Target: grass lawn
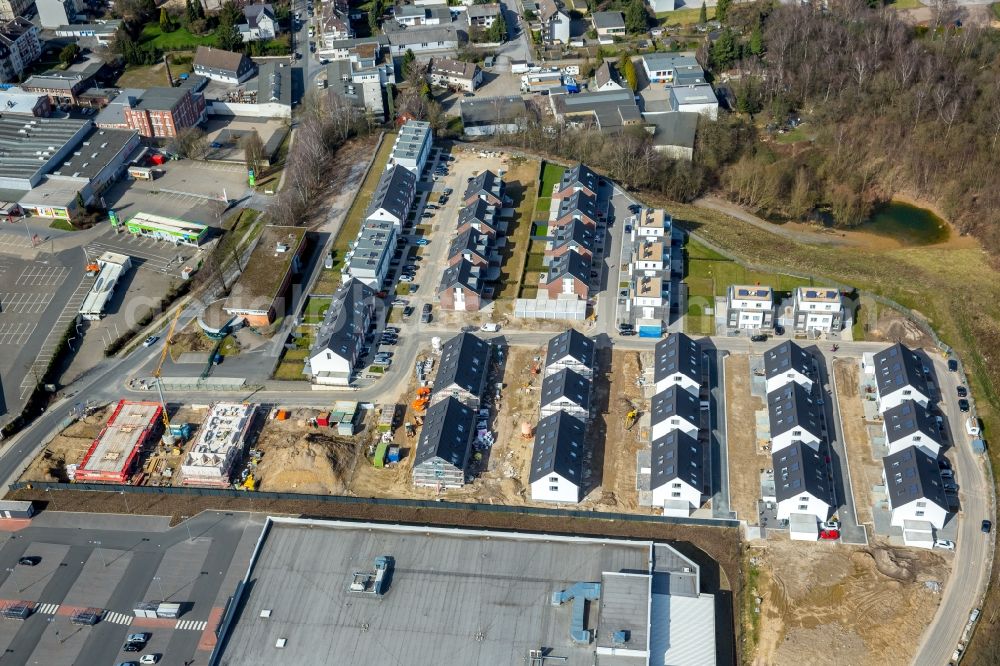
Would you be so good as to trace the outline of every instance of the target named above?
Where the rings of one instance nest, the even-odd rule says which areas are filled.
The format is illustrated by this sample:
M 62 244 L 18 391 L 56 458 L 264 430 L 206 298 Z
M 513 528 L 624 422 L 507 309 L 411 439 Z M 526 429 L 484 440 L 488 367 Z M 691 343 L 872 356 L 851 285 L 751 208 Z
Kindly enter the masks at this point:
M 689 240 L 688 245 L 687 280 L 689 287 L 689 295 L 718 296 L 725 296 L 730 285 L 737 284 L 760 284 L 770 286 L 777 292 L 789 292 L 800 286 L 812 286 L 813 280 L 785 274 L 752 271 L 735 262 L 725 258 L 694 240 Z M 710 286 L 706 288 L 705 284 L 714 284 L 714 289 Z M 692 288 L 692 284 L 697 285 L 697 289 Z
M 544 252 L 545 244 L 540 241 L 532 241 L 529 247 L 527 259 L 525 266 L 525 271 L 542 272 L 545 270 L 544 259 Z
M 990 8 L 995 19 L 1000 20 L 1000 2 L 990 4 Z
M 541 175 L 541 183 L 539 193 L 540 198 L 547 198 L 551 197 L 552 191 L 554 186 L 559 183 L 565 171 L 564 167 L 550 163 L 545 163 Z
M 504 177 L 508 194 L 515 203 L 515 212 L 513 218 L 509 221 L 507 243 L 500 281 L 502 287 L 497 297 L 498 300 L 516 298 L 520 288 L 526 256 L 529 248 L 532 222 L 536 194 L 535 187 L 539 173 L 539 162 L 532 160 L 513 162 Z
M 151 22 L 145 25 L 138 41 L 143 44 L 150 44 L 164 51 L 171 51 L 193 49 L 200 45 L 213 46 L 217 45 L 217 37 L 214 33 L 203 36 L 194 35 L 182 27 L 170 33 L 162 33 L 158 23 Z
M 323 294 L 330 295 L 334 294 L 340 283 L 340 272 L 328 269 L 323 269 L 313 289 L 313 294 Z
M 217 352 L 226 357 L 234 357 L 239 355 L 240 351 L 235 339 L 231 336 L 226 336 L 222 341 Z
M 162 87 L 168 85 L 166 71 L 162 62 L 153 65 L 128 67 L 116 81 L 116 86 L 120 88 L 137 88 Z M 191 62 L 179 64 L 171 62 L 171 74 L 176 77 L 183 73 L 189 73 L 193 71 Z
M 534 208 L 535 212 L 540 214 L 546 218 L 547 218 L 550 209 L 551 203 L 551 197 L 538 197 L 536 204 Z
M 309 324 L 320 324 L 323 320 L 324 315 L 329 308 L 332 302 L 332 298 L 326 298 L 310 296 L 303 311 L 303 322 Z
M 299 360 L 287 360 L 287 355 L 276 368 L 273 375 L 273 379 L 291 381 L 305 381 L 307 376 L 303 374 L 303 362 Z
M 55 219 L 49 224 L 49 228 L 65 231 L 76 231 L 76 228 L 68 221 L 60 219 Z
M 700 16 L 700 6 L 671 11 L 657 13 L 655 18 L 659 19 L 661 25 L 689 25 L 698 23 Z M 715 7 L 707 7 L 707 19 L 712 21 L 715 17 Z
M 774 135 L 775 140 L 779 143 L 784 144 L 791 144 L 801 142 L 812 142 L 816 137 L 810 133 L 800 125 L 792 130 L 784 133 L 779 133 Z
M 890 8 L 903 10 L 920 8 L 928 6 L 918 0 L 895 0 L 887 5 Z

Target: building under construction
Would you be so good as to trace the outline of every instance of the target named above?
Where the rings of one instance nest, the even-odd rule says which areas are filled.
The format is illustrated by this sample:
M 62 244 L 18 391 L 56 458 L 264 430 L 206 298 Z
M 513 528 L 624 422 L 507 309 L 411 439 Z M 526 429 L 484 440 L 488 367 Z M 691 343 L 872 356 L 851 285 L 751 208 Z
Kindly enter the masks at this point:
M 252 404 L 222 402 L 214 404 L 210 410 L 203 425 L 199 429 L 197 438 L 181 465 L 181 485 L 223 487 L 230 486 L 233 473 L 246 448 L 248 431 L 252 422 L 257 407 Z
M 78 482 L 129 483 L 144 447 L 153 440 L 162 412 L 161 404 L 154 402 L 137 402 L 120 400 L 106 426 L 92 443 L 75 472 L 74 480 Z

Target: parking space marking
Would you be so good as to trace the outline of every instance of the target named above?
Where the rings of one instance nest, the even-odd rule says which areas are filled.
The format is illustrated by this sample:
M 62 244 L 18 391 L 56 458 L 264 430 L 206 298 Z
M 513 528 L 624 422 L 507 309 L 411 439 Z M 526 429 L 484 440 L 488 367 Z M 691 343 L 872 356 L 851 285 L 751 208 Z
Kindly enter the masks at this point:
M 69 272 L 69 269 L 61 266 L 49 266 L 42 264 L 30 264 L 22 270 L 22 272 L 15 282 L 16 286 L 59 286 L 65 279 Z
M 137 249 L 145 246 L 145 243 L 126 241 L 121 244 L 112 244 L 101 242 L 92 243 L 86 246 L 86 250 L 92 256 L 98 256 L 107 251 L 127 254 L 134 259 L 141 260 L 136 262 L 138 267 L 165 273 L 170 272 L 172 268 L 179 265 L 176 259 L 176 254 L 169 257 Z M 151 241 L 154 247 L 175 250 L 179 254 L 184 251 L 179 248 L 174 248 L 171 244 L 164 242 Z M 143 241 L 150 241 L 150 239 L 143 239 Z
M 41 314 L 46 310 L 54 295 L 53 293 L 34 293 L 20 292 L 6 293 L 0 292 L 0 314 L 4 313 L 19 314 Z
M 200 621 L 196 620 L 179 620 L 176 625 L 175 628 L 179 630 L 190 630 L 203 631 L 207 626 L 208 622 L 204 620 Z
M 0 322 L 0 345 L 24 345 L 38 324 L 34 322 L 16 322 Z
M 45 603 L 39 605 L 36 609 L 36 613 L 50 615 L 55 615 L 57 612 L 60 606 L 59 604 L 51 603 Z
M 31 247 L 32 241 L 25 233 L 5 232 L 0 232 L 0 245 L 15 247 Z
M 102 621 L 120 625 L 124 625 L 126 626 L 131 624 L 133 616 L 128 614 L 111 611 L 106 611 L 102 617 Z

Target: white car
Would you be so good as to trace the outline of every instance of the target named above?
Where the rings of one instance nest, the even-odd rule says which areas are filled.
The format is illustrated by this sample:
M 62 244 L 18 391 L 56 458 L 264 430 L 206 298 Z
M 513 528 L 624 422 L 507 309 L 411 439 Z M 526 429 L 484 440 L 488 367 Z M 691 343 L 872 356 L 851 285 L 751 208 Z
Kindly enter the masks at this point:
M 823 530 L 841 530 L 840 520 L 831 520 L 822 523 L 821 528 Z
M 934 543 L 934 548 L 942 549 L 951 551 L 955 551 L 955 542 L 948 540 L 937 539 Z
M 414 277 L 409 275 L 403 275 L 399 277 L 399 282 L 404 283 L 410 283 L 414 281 Z
M 498 332 L 500 329 L 500 325 L 495 323 L 486 323 L 482 325 L 480 330 L 486 332 Z
M 157 653 L 149 653 L 151 654 L 146 654 L 141 657 L 139 663 L 145 665 L 150 664 L 155 664 L 159 661 L 160 655 Z

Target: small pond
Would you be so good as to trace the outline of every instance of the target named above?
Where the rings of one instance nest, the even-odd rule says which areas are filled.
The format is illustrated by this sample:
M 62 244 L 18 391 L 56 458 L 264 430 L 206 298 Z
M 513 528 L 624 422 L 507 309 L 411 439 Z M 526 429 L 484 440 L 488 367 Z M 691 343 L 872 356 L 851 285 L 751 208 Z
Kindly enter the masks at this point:
M 932 245 L 948 240 L 950 233 L 948 225 L 931 211 L 905 203 L 893 201 L 876 209 L 871 218 L 861 225 L 858 230 L 893 238 L 904 245 L 911 246 Z

